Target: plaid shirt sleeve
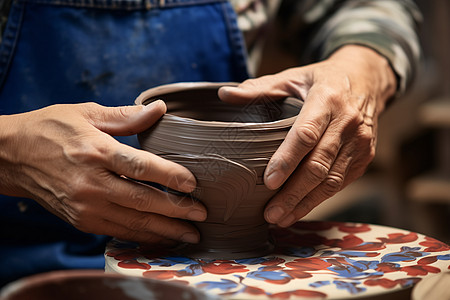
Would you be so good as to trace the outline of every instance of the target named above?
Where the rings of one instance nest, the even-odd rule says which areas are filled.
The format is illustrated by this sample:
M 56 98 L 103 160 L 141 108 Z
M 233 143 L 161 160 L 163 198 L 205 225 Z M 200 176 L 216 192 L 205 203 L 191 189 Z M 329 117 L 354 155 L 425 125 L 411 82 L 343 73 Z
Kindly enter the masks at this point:
M 238 15 L 238 23 L 246 38 L 250 57 L 259 52 L 258 46 L 262 46 L 259 40 L 264 39 L 268 22 L 275 17 L 281 28 L 279 40 L 299 57 L 299 64 L 315 62 L 326 58 L 342 46 L 349 44 L 363 45 L 371 48 L 387 58 L 398 79 L 398 94 L 402 94 L 410 84 L 415 75 L 418 66 L 421 53 L 417 33 L 422 17 L 417 7 L 412 0 L 246 0 L 230 0 Z
M 417 70 L 421 54 L 417 33 L 418 27 L 422 19 L 421 14 L 412 0 L 363 0 L 333 1 L 325 0 L 303 1 L 285 0 L 282 4 L 279 11 L 283 24 L 289 37 L 290 43 L 303 43 L 303 56 L 306 60 L 315 61 L 326 58 L 342 46 L 350 44 L 364 45 L 371 48 L 386 57 L 398 78 L 398 95 L 402 94 L 411 83 Z M 303 36 L 305 40 L 295 42 L 295 39 Z

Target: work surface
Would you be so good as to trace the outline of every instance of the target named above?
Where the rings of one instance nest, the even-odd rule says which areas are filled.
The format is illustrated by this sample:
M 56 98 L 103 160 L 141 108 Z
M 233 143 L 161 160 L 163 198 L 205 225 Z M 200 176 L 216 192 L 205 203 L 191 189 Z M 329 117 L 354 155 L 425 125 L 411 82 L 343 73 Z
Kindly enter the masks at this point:
M 276 248 L 272 255 L 257 258 L 236 260 L 213 260 L 191 259 L 167 252 L 142 250 L 135 244 L 113 240 L 108 246 L 105 253 L 107 272 L 161 279 L 191 286 L 228 299 L 269 299 L 273 298 L 290 299 L 320 298 L 333 299 L 374 299 L 380 297 L 387 300 L 391 294 L 397 299 L 409 299 L 412 286 L 423 279 L 450 269 L 450 247 L 442 242 L 420 234 L 395 228 L 366 224 L 330 222 L 299 222 L 289 229 L 272 228 L 272 234 L 276 243 Z

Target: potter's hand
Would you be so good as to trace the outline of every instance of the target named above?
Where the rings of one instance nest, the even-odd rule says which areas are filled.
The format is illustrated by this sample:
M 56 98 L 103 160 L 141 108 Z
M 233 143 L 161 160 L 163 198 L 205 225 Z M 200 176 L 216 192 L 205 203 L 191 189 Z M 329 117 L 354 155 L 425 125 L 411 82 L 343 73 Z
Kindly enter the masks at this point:
M 280 73 L 245 81 L 237 87 L 227 87 L 220 90 L 219 95 L 222 100 L 237 103 L 280 98 L 292 96 L 304 99 L 305 103 L 293 126 L 287 135 L 284 141 L 272 157 L 265 171 L 264 178 L 265 185 L 272 190 L 284 185 L 268 204 L 265 211 L 265 217 L 268 222 L 284 227 L 289 226 L 307 214 L 316 206 L 362 175 L 368 165 L 374 156 L 376 140 L 377 120 L 387 101 L 395 92 L 396 80 L 393 72 L 385 59 L 370 49 L 360 46 L 346 46 L 335 52 L 329 59 L 312 65 L 289 69 Z
M 196 184 L 195 178 L 186 168 L 145 151 L 119 143 L 111 135 L 131 135 L 144 130 L 149 127 L 165 113 L 166 107 L 161 100 L 147 106 L 136 106 L 109 108 L 92 103 L 69 105 L 56 105 L 27 113 L 0 117 L 0 165 L 0 192 L 6 195 L 28 197 L 34 199 L 51 212 L 85 232 L 115 236 L 122 239 L 147 242 L 163 242 L 173 240 L 196 242 L 199 236 L 195 228 L 178 219 L 203 220 L 206 216 L 205 208 L 189 199 L 184 199 L 164 193 L 148 186 L 126 179 L 131 178 L 138 180 L 156 182 L 182 192 L 191 192 Z

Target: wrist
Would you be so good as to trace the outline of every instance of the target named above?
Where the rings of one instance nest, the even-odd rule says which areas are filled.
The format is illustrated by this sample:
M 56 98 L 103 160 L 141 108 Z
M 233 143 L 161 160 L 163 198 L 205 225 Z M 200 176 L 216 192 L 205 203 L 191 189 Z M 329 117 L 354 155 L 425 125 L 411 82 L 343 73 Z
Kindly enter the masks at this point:
M 17 192 L 15 190 L 15 175 L 20 167 L 17 162 L 17 147 L 19 144 L 17 140 L 17 130 L 16 121 L 17 115 L 1 115 L 0 118 L 0 194 L 16 196 Z
M 340 62 L 354 66 L 355 74 L 356 79 L 361 80 L 365 79 L 368 84 L 370 84 L 375 93 L 379 107 L 382 110 L 388 101 L 394 97 L 397 91 L 397 78 L 388 60 L 383 56 L 369 47 L 357 45 L 346 45 L 334 52 L 329 58 L 329 60 Z

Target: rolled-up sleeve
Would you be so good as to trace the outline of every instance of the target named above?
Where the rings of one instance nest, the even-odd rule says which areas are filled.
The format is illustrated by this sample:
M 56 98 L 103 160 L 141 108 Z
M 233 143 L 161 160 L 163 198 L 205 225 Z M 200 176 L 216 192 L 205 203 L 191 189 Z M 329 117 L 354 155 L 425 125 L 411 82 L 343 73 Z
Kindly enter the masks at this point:
M 414 77 L 418 67 L 421 54 L 417 33 L 418 27 L 422 20 L 421 14 L 414 2 L 407 0 L 360 0 L 334 1 L 318 0 L 305 11 L 303 9 L 302 24 L 315 32 L 310 37 L 310 41 L 304 47 L 305 52 L 315 60 L 325 59 L 335 51 L 345 45 L 352 44 L 363 45 L 371 48 L 387 58 L 398 79 L 398 95 L 402 94 L 410 84 Z M 299 22 L 292 22 L 297 17 L 291 12 L 291 24 Z M 302 11 L 298 9 L 291 8 L 290 12 Z M 287 1 L 293 4 L 303 1 Z

